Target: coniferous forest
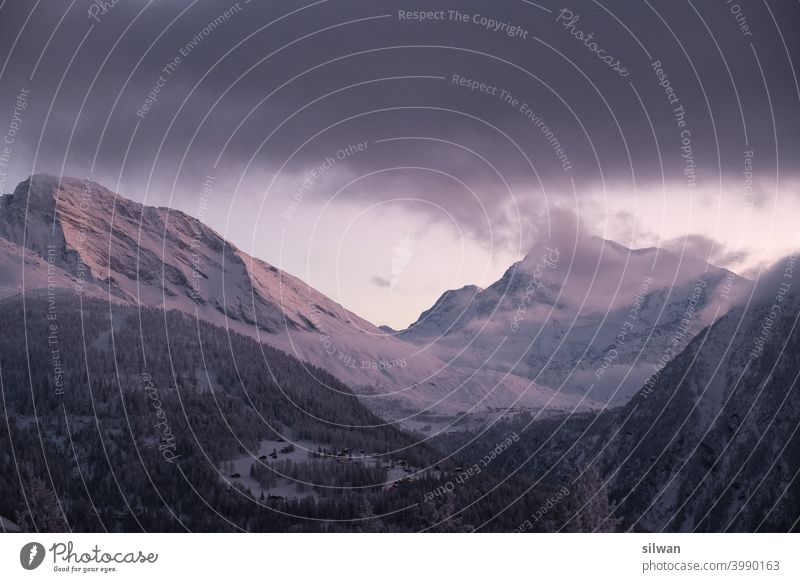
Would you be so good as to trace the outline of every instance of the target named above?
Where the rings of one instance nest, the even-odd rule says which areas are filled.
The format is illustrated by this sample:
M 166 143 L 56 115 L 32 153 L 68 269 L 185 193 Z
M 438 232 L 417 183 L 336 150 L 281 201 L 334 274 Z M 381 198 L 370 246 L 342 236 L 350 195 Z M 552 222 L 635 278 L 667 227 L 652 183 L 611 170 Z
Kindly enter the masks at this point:
M 32 295 L 0 301 L 0 361 L 7 426 L 0 434 L 0 513 L 29 531 L 413 531 L 468 531 L 483 523 L 488 530 L 511 531 L 546 502 L 552 485 L 524 474 L 505 478 L 502 472 L 487 470 L 467 472 L 461 467 L 477 459 L 447 454 L 375 417 L 335 378 L 275 349 L 182 314 L 151 308 L 122 307 L 93 300 L 58 297 L 57 320 L 48 319 L 47 299 Z M 250 473 L 267 486 L 282 478 L 313 484 L 290 496 L 264 496 L 231 479 L 228 459 L 252 454 Z M 255 456 L 259 441 L 279 438 L 289 428 L 293 437 L 321 444 L 302 463 Z M 381 461 L 384 470 L 358 464 L 349 451 L 362 451 Z M 380 474 L 392 467 L 406 467 L 407 478 L 388 480 Z M 55 385 L 54 360 L 63 369 L 63 389 Z M 522 496 L 524 500 L 507 509 L 509 501 Z M 56 325 L 57 333 L 48 336 L 49 325 Z M 309 370 L 320 382 L 309 382 Z

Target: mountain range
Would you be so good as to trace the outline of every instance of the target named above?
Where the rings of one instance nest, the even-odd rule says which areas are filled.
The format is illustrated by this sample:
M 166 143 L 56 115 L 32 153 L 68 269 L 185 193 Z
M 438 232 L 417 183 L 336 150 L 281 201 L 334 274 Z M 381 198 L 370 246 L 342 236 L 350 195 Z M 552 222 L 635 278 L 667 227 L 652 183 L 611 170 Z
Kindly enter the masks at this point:
M 3 245 L 1 293 L 6 297 L 20 292 L 41 293 L 49 284 L 121 304 L 152 306 L 182 311 L 214 324 L 242 332 L 332 373 L 364 397 L 367 403 L 383 412 L 433 410 L 450 413 L 517 403 L 528 407 L 567 410 L 579 405 L 578 398 L 556 395 L 546 388 L 528 389 L 530 383 L 521 377 L 492 370 L 462 370 L 372 325 L 295 277 L 240 250 L 197 219 L 177 210 L 150 207 L 129 200 L 92 181 L 36 174 L 0 200 L 0 239 Z
M 45 293 L 48 285 L 125 305 L 153 306 L 180 311 L 250 336 L 334 374 L 384 416 L 396 418 L 419 411 L 452 414 L 514 407 L 549 413 L 592 409 L 625 402 L 641 385 L 671 345 L 673 355 L 730 307 L 730 288 L 744 294 L 751 282 L 700 260 L 659 249 L 631 250 L 600 238 L 581 239 L 568 249 L 539 244 L 486 290 L 471 286 L 447 292 L 408 329 L 398 332 L 371 324 L 295 277 L 239 249 L 203 223 L 179 210 L 146 206 L 127 199 L 92 181 L 38 174 L 31 177 L 0 201 L 0 297 L 22 293 Z
M 95 528 L 93 514 L 121 530 L 169 530 L 187 527 L 214 531 L 231 525 L 196 511 L 180 490 L 172 461 L 164 463 L 154 444 L 175 434 L 183 465 L 208 496 L 221 500 L 236 479 L 231 462 L 253 465 L 250 484 L 275 487 L 275 479 L 254 466 L 272 462 L 259 448 L 286 433 L 335 451 L 296 466 L 279 459 L 275 468 L 303 472 L 304 479 L 376 486 L 374 493 L 340 500 L 319 485 L 310 498 L 298 490 L 282 501 L 297 515 L 327 519 L 334 515 L 371 516 L 416 507 L 389 525 L 398 531 L 438 526 L 460 506 L 466 510 L 447 527 L 510 530 L 547 501 L 550 490 L 580 490 L 540 526 L 542 530 L 795 531 L 800 510 L 797 397 L 800 302 L 790 280 L 798 259 L 789 257 L 756 283 L 695 258 L 656 248 L 633 250 L 596 236 L 568 244 L 540 243 L 485 290 L 472 285 L 446 292 L 405 331 L 376 327 L 289 274 L 238 249 L 200 221 L 179 211 L 140 205 L 89 181 L 36 174 L 0 199 L 0 315 L 6 332 L 0 365 L 10 417 L 8 442 L 27 442 L 25 458 L 2 457 L 6 473 L 24 471 L 41 506 L 20 521 L 60 523 L 37 479 L 56 466 L 55 489 L 66 493 L 66 512 L 81 531 Z M 482 429 L 410 434 L 383 422 L 423 411 L 423 422 L 466 412 L 491 420 Z M 232 504 L 235 527 L 267 531 L 306 530 L 308 523 L 275 519 L 262 502 L 255 518 L 248 507 L 257 494 L 236 481 L 242 498 Z M 478 462 L 503 442 L 509 443 L 486 472 L 439 504 L 418 503 L 470 462 Z M 142 389 L 159 393 L 159 406 L 174 425 L 169 435 L 155 435 Z M 164 500 L 147 492 L 153 475 L 183 513 L 179 518 L 155 508 Z M 372 466 L 342 466 L 344 450 L 388 457 Z M 12 517 L 20 505 L 15 497 L 0 502 L 0 514 Z M 110 456 L 124 478 L 102 471 Z M 33 442 L 48 441 L 39 459 Z M 482 505 L 483 492 L 503 491 Z M 139 474 L 141 455 L 147 460 L 147 475 Z M 63 447 L 73 441 L 73 460 Z

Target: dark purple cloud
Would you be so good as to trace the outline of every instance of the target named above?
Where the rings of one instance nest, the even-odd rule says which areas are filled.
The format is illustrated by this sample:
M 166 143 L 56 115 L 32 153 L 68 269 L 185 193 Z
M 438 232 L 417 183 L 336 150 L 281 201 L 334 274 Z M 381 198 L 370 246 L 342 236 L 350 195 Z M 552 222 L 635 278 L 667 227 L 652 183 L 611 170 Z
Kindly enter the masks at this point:
M 617 2 L 528 3 L 523 1 L 414 3 L 390 1 L 268 2 L 190 1 L 98 3 L 55 1 L 45 3 L 10 1 L 0 7 L 1 104 L 0 131 L 4 131 L 20 89 L 31 91 L 7 170 L 9 184 L 37 170 L 93 177 L 139 198 L 149 184 L 151 202 L 166 204 L 174 182 L 179 196 L 196 189 L 208 175 L 224 176 L 217 189 L 228 197 L 242 174 L 248 183 L 277 170 L 301 175 L 347 145 L 368 142 L 367 151 L 337 160 L 338 182 L 382 170 L 342 191 L 342 199 L 374 201 L 405 196 L 418 196 L 446 209 L 466 228 L 485 233 L 487 221 L 512 223 L 565 198 L 603 183 L 643 184 L 665 180 L 671 185 L 710 184 L 741 173 L 744 151 L 754 150 L 756 175 L 794 174 L 800 143 L 794 122 L 800 113 L 795 65 L 800 59 L 800 5 L 789 1 L 742 5 L 737 15 L 727 3 Z M 424 9 L 444 16 L 420 22 L 403 14 Z M 622 63 L 629 74 L 623 77 L 602 59 L 605 54 Z

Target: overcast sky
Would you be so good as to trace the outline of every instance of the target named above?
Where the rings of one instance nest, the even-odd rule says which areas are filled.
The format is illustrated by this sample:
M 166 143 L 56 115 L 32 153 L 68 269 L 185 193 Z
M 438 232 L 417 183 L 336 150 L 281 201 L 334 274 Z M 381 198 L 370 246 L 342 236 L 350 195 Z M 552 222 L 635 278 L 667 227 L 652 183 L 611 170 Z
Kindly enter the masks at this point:
M 121 0 L 117 2 L 0 0 L 0 134 L 9 139 L 0 190 L 7 192 L 32 172 L 93 178 L 129 198 L 197 215 L 243 249 L 298 276 L 371 321 L 405 328 L 446 289 L 470 283 L 489 285 L 536 241 L 552 239 L 551 225 L 577 225 L 582 234 L 597 234 L 631 247 L 662 246 L 693 254 L 744 274 L 798 247 L 796 219 L 800 214 L 800 97 L 796 72 L 800 56 L 800 4 L 794 1 L 756 2 L 532 2 L 513 0 L 473 2 L 297 1 Z M 203 181 L 215 183 L 206 211 L 201 204 Z M 421 10 L 436 11 L 422 22 L 410 13 Z

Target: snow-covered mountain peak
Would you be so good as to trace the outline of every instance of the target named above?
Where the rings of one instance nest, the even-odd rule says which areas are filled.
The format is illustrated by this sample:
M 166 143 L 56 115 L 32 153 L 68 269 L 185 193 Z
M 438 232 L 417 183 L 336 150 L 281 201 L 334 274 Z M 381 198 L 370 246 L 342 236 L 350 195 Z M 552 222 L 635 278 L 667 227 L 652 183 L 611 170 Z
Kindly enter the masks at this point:
M 537 243 L 523 259 L 510 267 L 500 279 L 479 294 L 458 290 L 445 293 L 402 337 L 428 347 L 445 359 L 467 350 L 472 357 L 492 368 L 531 378 L 556 389 L 562 386 L 580 393 L 592 388 L 595 399 L 613 398 L 617 402 L 627 399 L 646 377 L 647 366 L 663 355 L 672 336 L 679 335 L 676 345 L 685 346 L 694 335 L 729 310 L 733 302 L 729 298 L 732 289 L 741 293 L 751 288 L 751 282 L 701 260 L 662 249 L 628 249 L 618 243 L 591 236 L 565 248 L 552 243 Z

